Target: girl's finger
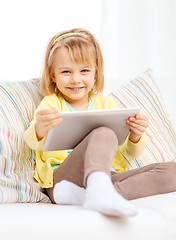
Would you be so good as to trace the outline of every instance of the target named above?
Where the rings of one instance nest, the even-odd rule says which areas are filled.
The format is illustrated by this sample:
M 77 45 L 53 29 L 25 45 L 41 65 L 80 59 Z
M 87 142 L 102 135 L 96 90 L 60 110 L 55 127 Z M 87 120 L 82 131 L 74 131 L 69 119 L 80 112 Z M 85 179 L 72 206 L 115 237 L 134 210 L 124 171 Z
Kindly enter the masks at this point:
M 131 122 L 127 125 L 131 128 L 129 129 L 134 128 L 140 131 L 141 132 L 145 132 L 145 131 L 147 127 L 147 126 L 138 125 L 138 124 Z
M 37 114 L 44 115 L 55 113 L 58 113 L 58 110 L 55 108 L 51 108 L 49 109 L 40 109 L 37 113 Z
M 133 123 L 147 128 L 149 126 L 149 122 L 148 121 L 140 120 L 133 120 L 135 121 L 130 121 L 127 123 L 132 124 Z
M 45 125 L 46 130 L 48 131 L 54 127 L 58 125 L 62 122 L 62 118 L 55 120 Z
M 143 132 L 142 132 L 139 130 L 133 127 L 130 127 L 130 131 L 135 134 L 138 135 L 140 135 L 141 136 Z
M 138 126 L 136 125 L 146 128 L 150 125 L 149 124 L 148 122 L 140 121 L 142 120 L 136 121 L 138 120 L 134 121 L 131 121 L 127 120 L 126 122 L 128 126 Z
M 60 119 L 55 119 L 50 121 L 40 122 L 40 129 L 43 129 L 44 131 L 48 131 L 48 129 L 52 128 L 59 124 L 62 120 L 62 118 L 58 118 Z
M 148 116 L 147 118 L 145 115 L 141 114 L 137 114 L 137 115 L 133 117 L 134 116 L 131 116 L 127 119 L 131 121 L 142 120 L 148 122 L 149 122 Z
M 60 114 L 58 113 L 54 113 L 56 114 L 44 114 L 46 115 L 42 114 L 40 116 L 40 114 L 36 116 L 36 120 L 38 121 L 45 122 L 50 121 L 61 118 Z
M 134 117 L 137 119 L 139 119 L 143 120 L 148 121 L 148 117 L 142 114 L 138 114 Z

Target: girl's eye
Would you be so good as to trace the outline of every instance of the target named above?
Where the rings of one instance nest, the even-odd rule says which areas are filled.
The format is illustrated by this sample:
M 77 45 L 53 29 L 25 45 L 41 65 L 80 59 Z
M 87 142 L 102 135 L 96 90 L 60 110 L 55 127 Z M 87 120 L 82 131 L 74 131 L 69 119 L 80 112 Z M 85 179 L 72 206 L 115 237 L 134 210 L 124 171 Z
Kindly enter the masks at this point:
M 90 71 L 88 69 L 84 69 L 80 71 L 84 73 L 86 73 Z
M 67 74 L 71 72 L 70 71 L 66 70 L 62 71 L 63 74 Z

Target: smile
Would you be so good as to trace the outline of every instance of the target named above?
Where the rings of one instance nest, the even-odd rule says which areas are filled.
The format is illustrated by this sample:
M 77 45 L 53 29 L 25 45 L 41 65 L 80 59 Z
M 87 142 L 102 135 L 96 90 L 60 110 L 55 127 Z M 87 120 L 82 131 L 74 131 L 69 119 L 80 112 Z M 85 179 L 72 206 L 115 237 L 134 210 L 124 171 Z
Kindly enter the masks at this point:
M 86 87 L 68 87 L 68 89 L 74 91 L 78 91 L 85 88 Z

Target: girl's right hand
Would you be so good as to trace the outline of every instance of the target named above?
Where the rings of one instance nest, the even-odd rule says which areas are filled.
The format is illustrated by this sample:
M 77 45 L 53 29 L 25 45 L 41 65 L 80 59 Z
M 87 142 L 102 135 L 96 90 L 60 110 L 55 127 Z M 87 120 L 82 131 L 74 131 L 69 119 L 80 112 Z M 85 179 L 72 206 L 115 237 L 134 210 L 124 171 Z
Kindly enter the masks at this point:
M 57 109 L 56 108 L 53 108 L 49 109 L 42 109 L 37 112 L 36 117 L 36 121 L 35 128 L 36 134 L 38 141 L 42 140 L 43 137 L 46 136 L 47 132 L 52 128 L 60 124 L 62 120 L 62 119 Z

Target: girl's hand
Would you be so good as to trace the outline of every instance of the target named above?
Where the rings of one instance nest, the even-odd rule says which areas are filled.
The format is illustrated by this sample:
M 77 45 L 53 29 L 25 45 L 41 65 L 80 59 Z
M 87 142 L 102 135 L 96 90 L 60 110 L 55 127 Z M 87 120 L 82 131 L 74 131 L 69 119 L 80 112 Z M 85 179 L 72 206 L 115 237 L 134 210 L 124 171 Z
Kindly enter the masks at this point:
M 61 123 L 62 119 L 57 109 L 53 108 L 49 109 L 42 109 L 37 112 L 36 117 L 36 123 L 35 125 L 36 135 L 39 142 L 47 133 L 50 129 L 56 126 Z
M 147 117 L 145 115 L 141 114 L 138 114 L 134 117 L 129 117 L 126 122 L 130 130 L 129 140 L 133 142 L 133 143 L 137 143 L 140 139 L 142 135 L 146 130 L 149 125 L 149 121 Z

